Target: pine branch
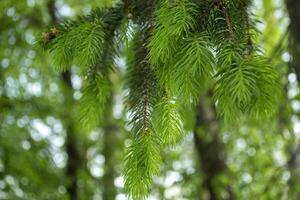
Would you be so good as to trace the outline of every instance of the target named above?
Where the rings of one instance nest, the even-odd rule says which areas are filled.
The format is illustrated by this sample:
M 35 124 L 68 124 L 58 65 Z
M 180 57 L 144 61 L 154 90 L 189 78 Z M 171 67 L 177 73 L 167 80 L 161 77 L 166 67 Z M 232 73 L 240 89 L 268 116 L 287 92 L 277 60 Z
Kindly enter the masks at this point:
M 214 97 L 216 102 L 219 115 L 223 116 L 226 121 L 236 120 L 240 116 L 244 114 L 255 117 L 265 117 L 273 115 L 275 110 L 271 105 L 276 105 L 276 100 L 278 92 L 278 78 L 275 70 L 268 64 L 266 60 L 261 54 L 260 49 L 253 44 L 255 32 L 254 24 L 248 13 L 249 1 L 239 2 L 234 3 L 220 0 L 217 3 L 218 10 L 224 19 L 225 23 L 216 19 L 217 25 L 214 35 L 216 45 L 217 71 Z M 230 34 L 223 34 L 225 32 Z
M 108 47 L 107 42 L 111 43 L 108 45 L 113 45 L 112 39 L 115 35 L 115 32 L 120 25 L 124 15 L 124 9 L 122 3 L 115 8 L 111 8 L 106 10 L 98 8 L 93 10 L 90 15 L 82 16 L 76 21 L 67 21 L 60 24 L 56 27 L 47 32 L 44 32 L 39 43 L 47 50 L 49 50 L 52 57 L 55 62 L 54 63 L 58 70 L 65 70 L 71 66 L 74 62 L 79 65 L 84 73 L 91 67 L 93 67 L 100 62 L 102 54 L 108 54 L 103 52 L 104 47 Z
M 150 192 L 153 177 L 158 174 L 161 161 L 160 151 L 163 146 L 174 145 L 183 138 L 183 126 L 181 116 L 178 111 L 178 103 L 182 101 L 189 106 L 198 101 L 201 91 L 205 90 L 207 85 L 215 82 L 214 98 L 216 103 L 218 113 L 226 120 L 235 120 L 245 113 L 249 116 L 257 118 L 269 115 L 274 112 L 278 94 L 278 79 L 276 71 L 268 64 L 261 51 L 255 44 L 255 25 L 248 12 L 250 0 L 241 1 L 209 0 L 198 1 L 180 0 L 147 1 L 129 0 L 115 8 L 105 9 L 95 9 L 89 15 L 80 17 L 78 21 L 68 21 L 44 33 L 40 42 L 50 53 L 53 57 L 58 70 L 66 70 L 74 63 L 79 64 L 82 70 L 88 79 L 84 82 L 83 95 L 80 101 L 80 112 L 81 124 L 89 130 L 97 126 L 111 91 L 109 72 L 114 63 L 115 56 L 126 47 L 127 54 L 126 89 L 127 94 L 125 101 L 132 128 L 132 142 L 126 152 L 124 173 L 125 181 L 125 190 L 128 196 L 138 200 L 145 199 Z M 129 44 L 119 44 L 120 49 L 116 49 L 116 37 L 118 32 L 121 36 L 120 41 L 130 33 L 134 33 L 133 37 L 128 37 Z M 127 22 L 122 21 L 127 14 Z
M 171 87 L 175 94 L 179 98 L 187 102 L 192 102 L 196 103 L 200 96 L 201 91 L 205 91 L 205 85 L 211 81 L 214 70 L 214 57 L 210 48 L 209 39 L 205 34 L 201 34 L 192 38 L 186 38 L 185 42 L 180 51 L 176 54 L 175 58 L 176 60 L 174 64 L 171 68 L 171 78 L 172 82 Z
M 134 200 L 142 200 L 146 198 L 149 193 L 151 189 L 152 181 L 153 176 L 159 174 L 159 164 L 161 163 L 159 139 L 155 135 L 149 128 L 144 131 L 138 137 L 134 138 L 132 144 L 128 147 L 127 152 L 125 158 L 125 167 L 124 171 L 125 185 L 125 190 L 129 197 L 130 197 Z
M 54 60 L 58 70 L 65 70 L 71 67 L 71 64 L 75 62 L 77 64 L 81 67 L 81 73 L 85 75 L 86 79 L 82 91 L 83 95 L 80 100 L 80 119 L 82 126 L 89 131 L 96 128 L 101 117 L 108 97 L 111 91 L 110 83 L 108 77 L 110 68 L 112 68 L 114 62 L 114 58 L 117 53 L 115 46 L 115 40 L 116 32 L 120 25 L 124 15 L 124 10 L 123 5 L 119 4 L 116 8 L 111 8 L 107 10 L 98 8 L 93 10 L 89 15 L 82 16 L 76 21 L 67 21 L 59 25 L 55 28 L 52 28 L 50 32 L 44 34 L 44 39 L 40 42 L 46 50 L 49 50 Z
M 220 9 L 223 14 L 225 18 L 226 23 L 230 36 L 230 41 L 234 41 L 235 39 L 235 35 L 232 27 L 231 20 L 230 21 L 229 15 L 226 9 L 226 8 L 222 2 L 222 0 L 220 0 L 219 3 Z
M 217 103 L 217 110 L 221 116 L 230 121 L 236 119 L 243 114 L 245 114 L 256 117 L 266 117 L 274 114 L 277 96 L 279 90 L 278 87 L 278 79 L 277 74 L 273 68 L 267 63 L 266 59 L 261 56 L 253 55 L 243 56 L 242 51 L 243 52 L 242 48 L 234 47 L 230 45 L 223 48 L 224 49 L 218 53 L 218 72 L 216 75 L 217 80 L 215 88 L 215 92 L 214 96 Z
M 150 191 L 152 183 L 153 176 L 158 174 L 161 160 L 160 155 L 160 140 L 154 131 L 151 118 L 153 109 L 159 97 L 159 92 L 157 89 L 157 81 L 153 72 L 148 62 L 147 57 L 146 41 L 147 37 L 146 34 L 147 30 L 143 29 L 138 29 L 138 30 L 130 45 L 130 50 L 128 50 L 128 69 L 126 78 L 127 82 L 127 88 L 129 92 L 126 99 L 127 108 L 131 115 L 131 121 L 133 136 L 133 140 L 130 146 L 126 151 L 124 172 L 125 182 L 125 189 L 129 197 L 137 200 L 146 198 Z
M 83 127 L 88 131 L 90 131 L 96 128 L 100 120 L 103 116 L 103 112 L 104 112 L 107 101 L 111 93 L 110 81 L 104 76 L 100 74 L 98 74 L 91 77 L 86 81 L 82 91 L 82 96 L 80 99 L 79 105 L 80 113 L 80 122 Z
M 167 96 L 163 98 L 161 102 L 157 104 L 154 110 L 153 122 L 155 131 L 160 136 L 162 144 L 166 146 L 174 146 L 180 141 L 181 141 L 184 136 L 183 126 L 181 116 L 178 111 L 178 107 L 177 102 L 173 99 L 171 99 L 167 94 Z
M 103 24 L 99 21 L 91 22 L 83 21 L 78 22 L 66 22 L 60 25 L 56 28 L 57 32 L 57 36 L 53 38 L 49 41 L 46 40 L 44 46 L 50 53 L 53 58 L 55 67 L 59 70 L 63 71 L 71 67 L 71 64 L 75 62 L 77 64 L 82 67 L 82 71 L 86 70 L 89 66 L 95 65 L 99 54 L 101 53 L 104 37 Z
M 74 41 L 77 40 L 72 31 L 62 34 L 62 31 L 55 28 L 55 29 L 52 30 L 55 30 L 57 37 L 55 38 L 51 41 L 51 45 L 49 47 L 49 51 L 52 58 L 53 64 L 54 67 L 59 71 L 65 71 L 71 67 L 72 61 L 74 58 L 74 53 L 75 55 L 74 48 Z M 49 37 L 49 35 L 47 36 L 44 35 L 44 37 Z M 55 32 L 54 31 L 50 31 L 53 32 Z M 43 33 L 46 34 L 48 33 Z
M 78 42 L 75 46 L 76 47 L 75 62 L 82 68 L 82 72 L 85 72 L 89 67 L 94 66 L 96 65 L 98 58 L 99 60 L 99 55 L 101 55 L 103 49 L 104 37 L 103 24 L 102 26 L 100 22 L 99 23 L 91 24 L 84 24 L 79 27 L 81 29 L 78 32 L 81 36 Z
M 195 15 L 196 11 L 196 5 L 186 0 L 182 1 L 170 2 L 165 0 L 161 4 L 157 11 L 155 13 L 155 25 L 152 37 L 149 44 L 149 56 L 150 62 L 154 65 L 160 65 L 161 63 L 165 64 L 169 62 L 172 58 L 176 52 L 178 45 L 179 40 L 187 36 L 190 31 L 192 30 L 196 23 L 193 15 Z

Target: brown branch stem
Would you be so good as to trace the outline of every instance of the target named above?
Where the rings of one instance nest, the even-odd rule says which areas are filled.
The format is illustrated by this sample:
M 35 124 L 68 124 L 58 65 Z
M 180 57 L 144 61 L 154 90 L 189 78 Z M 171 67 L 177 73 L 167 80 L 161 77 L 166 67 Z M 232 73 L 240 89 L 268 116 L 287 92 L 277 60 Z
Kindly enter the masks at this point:
M 143 130 L 144 132 L 147 128 L 147 119 L 148 113 L 147 115 L 148 105 L 148 100 L 149 96 L 148 98 L 149 93 L 148 88 L 148 84 L 147 77 L 145 77 L 144 82 L 144 90 L 145 88 L 144 95 L 144 104 L 143 119 Z
M 226 9 L 226 8 L 222 2 L 221 0 L 219 3 L 220 9 L 224 16 L 226 23 L 230 36 L 229 40 L 232 41 L 236 40 L 235 39 L 235 36 L 232 25 L 229 15 Z

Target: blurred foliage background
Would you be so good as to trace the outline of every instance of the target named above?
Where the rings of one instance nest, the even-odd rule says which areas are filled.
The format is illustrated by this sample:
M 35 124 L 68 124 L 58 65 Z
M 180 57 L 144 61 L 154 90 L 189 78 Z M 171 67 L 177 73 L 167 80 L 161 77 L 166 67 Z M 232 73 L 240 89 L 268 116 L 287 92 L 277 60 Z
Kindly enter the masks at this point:
M 70 71 L 59 74 L 51 68 L 52 62 L 44 52 L 35 45 L 36 40 L 46 27 L 79 14 L 87 13 L 96 6 L 110 6 L 111 2 L 106 0 L 0 0 L 0 7 L 0 199 L 21 200 L 85 200 L 90 199 L 101 200 L 122 200 L 126 199 L 123 189 L 122 166 L 124 146 L 128 145 L 128 129 L 126 123 L 126 116 L 122 102 L 122 83 L 120 77 L 124 76 L 124 61 L 120 59 L 118 69 L 113 76 L 115 88 L 110 103 L 105 113 L 105 118 L 97 130 L 90 132 L 83 131 L 78 124 L 78 101 L 80 97 L 81 78 L 75 65 Z M 164 152 L 161 176 L 155 178 L 155 185 L 149 199 L 203 200 L 228 199 L 260 199 L 264 200 L 285 199 L 300 199 L 300 123 L 299 119 L 300 105 L 300 97 L 298 84 L 300 75 L 300 2 L 296 0 L 256 0 L 252 10 L 261 20 L 256 27 L 261 33 L 259 40 L 270 60 L 280 74 L 283 91 L 278 117 L 270 121 L 253 122 L 244 120 L 243 123 L 226 125 L 217 119 L 208 99 L 203 100 L 197 111 L 195 116 L 186 116 L 191 123 L 192 131 L 188 133 L 184 142 L 175 148 Z

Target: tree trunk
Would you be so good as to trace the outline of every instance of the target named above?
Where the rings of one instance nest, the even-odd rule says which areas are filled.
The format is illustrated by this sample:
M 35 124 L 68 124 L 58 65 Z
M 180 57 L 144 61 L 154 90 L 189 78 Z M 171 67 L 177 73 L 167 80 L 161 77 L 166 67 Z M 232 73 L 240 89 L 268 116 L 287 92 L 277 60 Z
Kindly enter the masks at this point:
M 77 176 L 77 172 L 80 167 L 81 163 L 80 160 L 80 156 L 76 143 L 76 139 L 74 136 L 74 131 L 72 130 L 72 126 L 67 127 L 66 147 L 66 152 L 68 156 L 67 164 L 66 169 L 67 184 L 66 189 L 69 196 L 70 200 L 79 200 L 78 195 L 77 182 L 78 178 Z
M 105 157 L 104 174 L 102 181 L 103 188 L 102 197 L 103 200 L 114 200 L 116 196 L 117 193 L 116 188 L 114 184 L 114 180 L 116 177 L 115 168 L 117 161 L 117 148 L 119 148 L 119 141 L 118 134 L 119 130 L 116 121 L 113 117 L 113 95 L 111 95 L 111 96 L 106 107 L 105 114 L 104 113 L 105 119 L 105 121 L 103 127 L 104 134 L 103 138 L 104 142 L 103 149 L 103 156 Z
M 290 63 L 291 68 L 296 72 L 298 82 L 300 83 L 300 1 L 298 0 L 286 0 L 286 4 L 290 19 L 290 52 L 292 56 L 292 60 Z M 297 144 L 295 148 L 291 151 L 290 156 L 290 158 L 288 164 L 288 169 L 289 167 L 291 173 L 291 177 L 289 181 L 289 198 L 294 199 L 299 199 L 300 197 L 300 192 L 299 188 L 300 184 L 299 180 L 300 176 L 300 144 L 299 140 L 295 139 Z
M 80 168 L 82 164 L 81 159 L 79 148 L 77 144 L 77 138 L 78 132 L 77 134 L 76 129 L 74 126 L 76 123 L 72 117 L 73 117 L 71 112 L 74 106 L 73 91 L 71 80 L 71 75 L 69 71 L 61 73 L 62 80 L 64 84 L 63 86 L 64 88 L 64 117 L 63 115 L 64 120 L 64 124 L 66 128 L 66 146 L 65 146 L 68 157 L 66 168 L 67 185 L 66 189 L 69 196 L 70 200 L 78 200 L 78 189 L 77 184 L 78 180 L 77 173 Z
M 225 150 L 223 145 L 220 139 L 219 127 L 219 123 L 216 118 L 216 114 L 213 106 L 209 100 L 202 97 L 201 101 L 197 107 L 196 114 L 196 118 L 194 134 L 194 138 L 195 148 L 199 158 L 200 164 L 200 169 L 202 172 L 204 177 L 202 186 L 207 192 L 206 199 L 212 200 L 225 199 L 235 199 L 231 189 L 229 185 L 223 185 L 217 180 L 219 176 L 227 172 L 227 167 L 225 161 Z M 222 197 L 219 193 L 221 187 L 227 193 L 226 197 Z M 199 194 L 199 199 L 203 199 L 203 195 Z
M 300 1 L 298 0 L 286 0 L 287 9 L 290 17 L 290 48 L 292 56 L 292 59 L 291 66 L 295 71 L 297 75 L 298 81 L 299 83 L 300 81 L 300 19 Z

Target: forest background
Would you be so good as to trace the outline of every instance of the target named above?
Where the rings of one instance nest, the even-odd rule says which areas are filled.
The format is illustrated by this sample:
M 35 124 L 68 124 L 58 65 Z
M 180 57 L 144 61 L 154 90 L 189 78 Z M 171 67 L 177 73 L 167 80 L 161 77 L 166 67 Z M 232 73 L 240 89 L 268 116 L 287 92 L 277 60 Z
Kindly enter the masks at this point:
M 69 71 L 59 73 L 53 67 L 52 57 L 37 47 L 36 42 L 46 28 L 66 19 L 73 18 L 77 15 L 88 14 L 93 7 L 109 7 L 112 3 L 107 0 L 43 0 L 0 0 L 0 199 L 42 200 L 46 199 L 63 200 L 84 200 L 89 199 L 102 200 L 122 200 L 126 198 L 122 173 L 124 165 L 123 159 L 125 148 L 130 142 L 130 129 L 127 124 L 128 118 L 124 109 L 123 75 L 126 63 L 121 56 L 117 61 L 117 69 L 112 76 L 114 87 L 109 103 L 105 111 L 105 117 L 94 131 L 86 131 L 80 126 L 78 118 L 78 103 L 81 96 L 82 77 L 77 66 L 73 66 Z M 216 116 L 208 100 L 203 100 L 203 105 L 198 107 L 194 115 L 185 116 L 191 128 L 187 133 L 184 141 L 173 148 L 169 148 L 162 152 L 162 163 L 159 176 L 155 177 L 152 191 L 148 199 L 186 200 L 197 199 L 271 199 L 300 199 L 300 95 L 299 91 L 300 69 L 300 2 L 296 0 L 254 0 L 252 10 L 260 21 L 255 26 L 260 32 L 257 43 L 264 48 L 267 57 L 280 76 L 280 82 L 283 90 L 277 117 L 269 121 L 244 121 L 232 124 L 226 124 Z

